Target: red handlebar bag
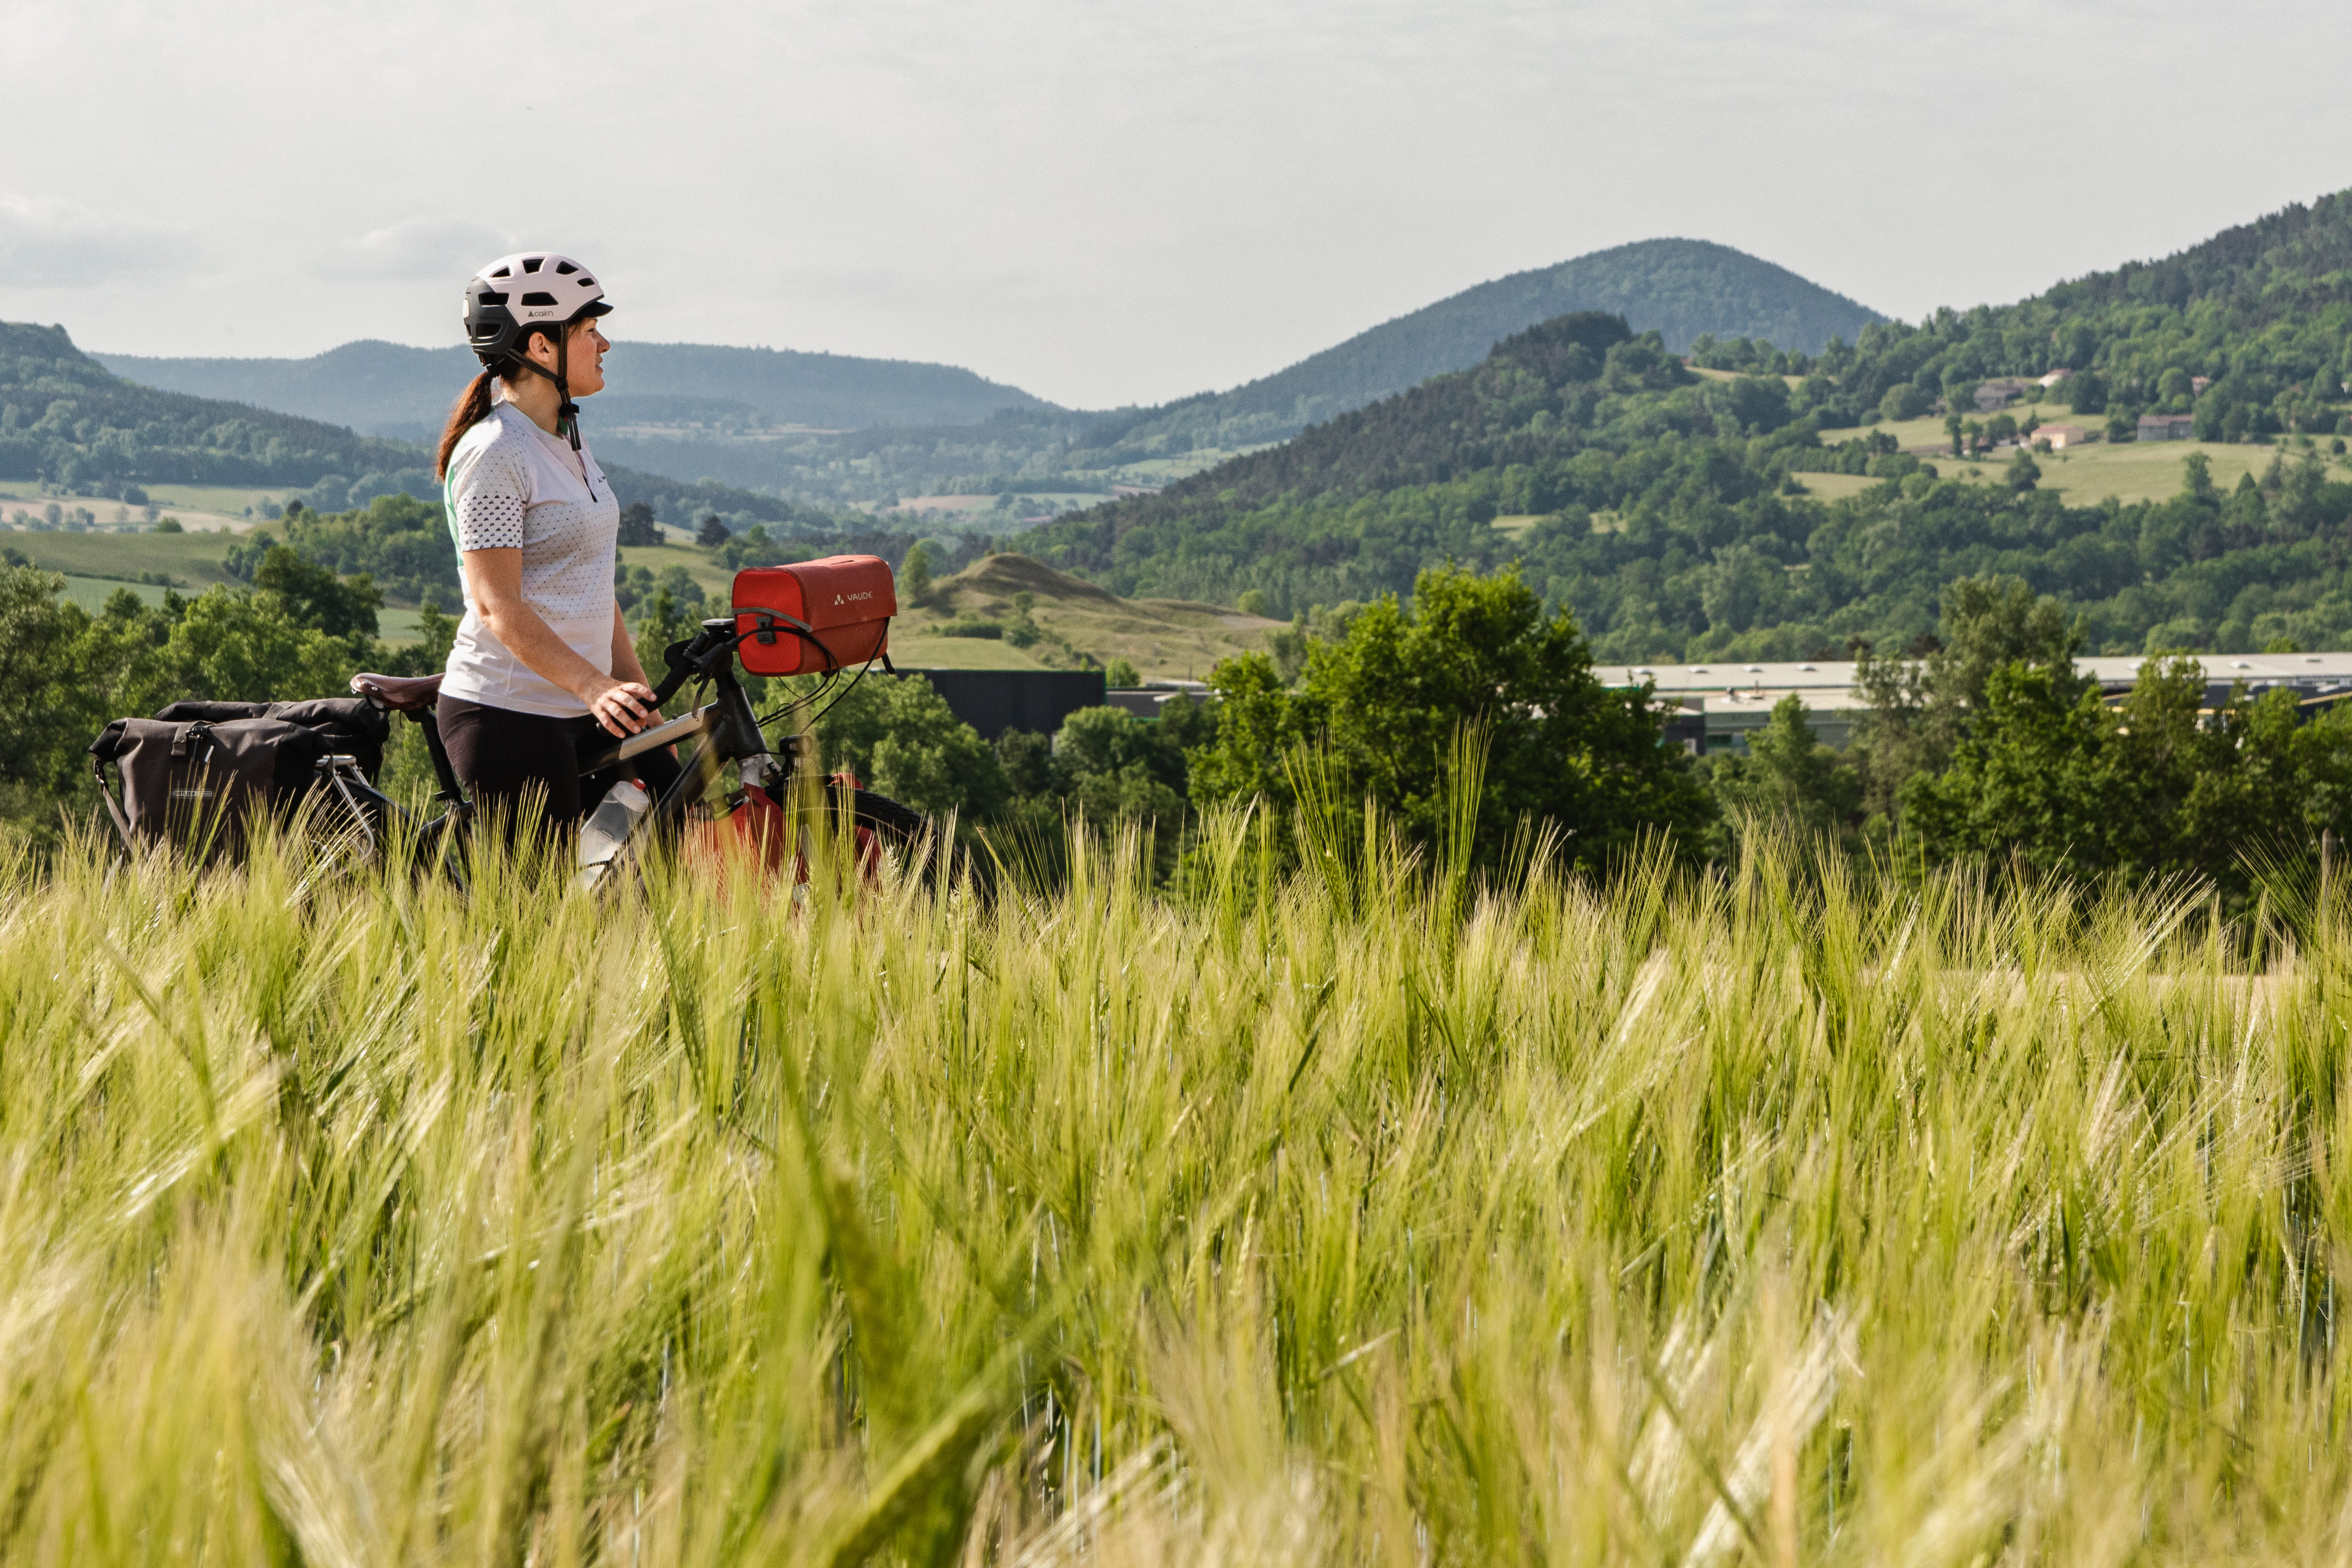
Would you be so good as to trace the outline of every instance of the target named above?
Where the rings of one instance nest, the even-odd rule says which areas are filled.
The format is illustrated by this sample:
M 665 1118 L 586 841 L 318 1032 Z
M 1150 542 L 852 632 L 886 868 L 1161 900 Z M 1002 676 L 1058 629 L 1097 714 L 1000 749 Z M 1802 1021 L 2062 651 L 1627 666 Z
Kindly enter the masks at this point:
M 887 622 L 896 612 L 894 579 L 889 566 L 879 557 L 843 555 L 811 561 L 740 570 L 733 580 L 733 601 L 741 665 L 751 674 L 778 676 L 855 667 L 887 653 Z

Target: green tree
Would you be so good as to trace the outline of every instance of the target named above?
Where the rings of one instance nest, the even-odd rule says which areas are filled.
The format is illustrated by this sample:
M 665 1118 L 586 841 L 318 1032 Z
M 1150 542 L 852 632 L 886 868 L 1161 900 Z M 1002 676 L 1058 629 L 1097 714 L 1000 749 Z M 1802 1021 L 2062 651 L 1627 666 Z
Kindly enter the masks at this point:
M 0 569 L 0 783 L 45 793 L 69 788 L 76 768 L 76 754 L 95 731 L 95 706 L 77 686 L 75 666 L 90 618 L 62 598 L 64 579 L 35 569 L 12 566 Z
M 896 584 L 903 601 L 908 605 L 920 605 L 927 600 L 932 589 L 934 580 L 934 561 L 926 543 L 919 540 L 908 550 L 898 571 Z
M 1961 416 L 1956 412 L 1948 412 L 1944 423 L 1944 427 L 1949 439 L 1951 455 L 1956 459 L 1964 456 L 1962 442 L 1963 422 Z
M 1727 822 L 1743 819 L 1786 821 L 1812 834 L 1840 839 L 1856 825 L 1864 782 L 1835 749 L 1822 743 L 1809 723 L 1801 699 L 1792 694 L 1776 705 L 1767 724 L 1749 737 L 1748 756 L 1726 755 L 1708 760 L 1711 781 L 1717 804 Z
M 1008 798 L 1003 775 L 993 751 L 922 676 L 870 676 L 852 686 L 818 718 L 814 731 L 822 764 L 828 771 L 845 771 L 861 779 L 866 785 L 917 810 L 936 815 L 957 811 L 968 826 L 997 810 Z
M 708 514 L 702 519 L 696 536 L 696 544 L 706 549 L 725 546 L 732 538 L 731 532 L 717 514 Z
M 648 503 L 637 502 L 624 507 L 620 514 L 616 543 L 622 547 L 637 548 L 661 545 L 662 538 L 654 508 Z
M 376 636 L 382 597 L 366 573 L 346 579 L 281 545 L 270 547 L 254 575 L 254 588 L 265 594 L 292 621 L 338 638 L 367 640 Z
M 1282 811 L 1296 803 L 1285 763 L 1293 751 L 1320 732 L 1320 701 L 1307 693 L 1292 694 L 1270 655 L 1255 652 L 1220 661 L 1207 681 L 1216 696 L 1214 737 L 1194 748 L 1189 756 L 1192 793 L 1196 800 L 1264 799 Z
M 1302 612 L 1296 615 L 1291 625 L 1274 629 L 1266 634 L 1266 649 L 1286 684 L 1294 683 L 1305 669 L 1310 639 L 1307 615 Z
M 1901 382 L 1888 388 L 1879 402 L 1880 413 L 1888 420 L 1909 420 L 1920 417 L 1932 410 L 1935 396 L 1931 392 L 1910 382 Z
M 2020 446 L 2004 472 L 2004 485 L 2013 495 L 2023 495 L 2036 488 L 2042 472 L 2029 450 Z
M 1133 663 L 1124 656 L 1115 655 L 1106 662 L 1105 675 L 1107 688 L 1116 690 L 1132 690 L 1140 687 L 1142 680 Z
M 2110 706 L 2093 691 L 2073 691 L 2047 669 L 2013 663 L 1993 672 L 1977 731 L 1957 747 L 1948 770 L 1911 779 L 1905 788 L 1906 819 L 1933 857 L 2014 856 L 2044 872 L 2140 882 L 2183 873 L 2207 877 L 2237 893 L 2246 891 L 2249 853 L 2315 857 L 2320 835 L 2352 828 L 2352 718 L 2334 716 L 2299 726 L 2293 694 L 2277 690 L 2254 700 L 2236 692 L 2217 715 L 2205 715 L 2206 681 L 2196 659 L 2149 659 L 2125 700 Z
M 268 591 L 241 591 L 217 585 L 187 604 L 185 612 L 172 627 L 163 651 L 167 680 L 178 688 L 168 695 L 236 701 L 275 701 L 348 695 L 348 682 L 361 658 L 352 638 L 332 635 L 289 613 L 289 602 Z
M 2054 598 L 2037 595 L 2021 578 L 1991 576 L 1956 579 L 1941 593 L 1940 637 L 1916 660 L 1881 658 L 1865 645 L 1859 653 L 1856 686 L 1871 706 L 1856 725 L 1853 751 L 1864 784 L 1865 809 L 1890 816 L 1898 810 L 1901 789 L 1915 774 L 1940 772 L 1969 729 L 1971 716 L 1982 709 L 1992 672 L 2018 662 L 2046 672 L 2063 700 L 2069 703 L 2085 688 L 2074 669 L 2083 637 Z
M 1485 726 L 1488 750 L 1476 825 L 1478 854 L 1491 862 L 1525 817 L 1550 821 L 1564 835 L 1566 853 L 1579 865 L 1601 866 L 1649 829 L 1676 832 L 1690 845 L 1710 817 L 1709 801 L 1681 755 L 1662 746 L 1658 718 L 1641 691 L 1604 688 L 1593 675 L 1589 644 L 1570 614 L 1545 612 L 1541 601 L 1509 568 L 1488 578 L 1448 567 L 1420 573 L 1411 612 L 1387 595 L 1357 616 L 1343 641 L 1314 644 L 1301 691 L 1286 692 L 1269 657 L 1256 653 L 1219 665 L 1219 738 L 1195 763 L 1195 799 L 1257 792 L 1283 800 L 1289 791 L 1274 788 L 1291 742 L 1319 736 L 1348 784 L 1378 802 L 1418 839 L 1434 842 L 1444 827 L 1449 756 L 1465 724 Z
M 698 628 L 696 620 L 681 606 L 678 596 L 666 581 L 655 591 L 646 614 L 634 626 L 633 642 L 641 665 L 653 684 L 658 685 L 668 671 L 667 649 L 693 636 Z

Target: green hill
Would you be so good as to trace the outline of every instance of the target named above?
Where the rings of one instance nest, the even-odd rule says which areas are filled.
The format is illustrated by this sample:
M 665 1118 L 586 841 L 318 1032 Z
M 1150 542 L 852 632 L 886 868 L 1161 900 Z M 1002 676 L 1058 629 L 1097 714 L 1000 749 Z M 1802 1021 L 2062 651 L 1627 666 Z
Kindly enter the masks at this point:
M 1344 603 L 1409 588 L 1418 570 L 1448 559 L 1489 569 L 1515 560 L 1550 601 L 1574 608 L 1605 658 L 1631 661 L 1836 657 L 1856 639 L 1900 647 L 1934 628 L 1942 588 L 1958 575 L 2013 573 L 2071 607 L 2095 652 L 2340 646 L 2352 637 L 2352 486 L 2335 432 L 2349 426 L 2342 382 L 2352 377 L 2352 282 L 2333 262 L 2352 251 L 2352 204 L 2341 196 L 2235 231 L 2170 261 L 2078 281 L 2017 306 L 1939 312 L 1921 328 L 1874 324 L 1855 345 L 1772 366 L 1802 373 L 1693 378 L 1654 333 L 1636 339 L 1615 319 L 1568 317 L 1503 340 L 1487 360 L 1144 497 L 1101 506 L 1024 536 L 1022 549 L 1124 594 L 1234 602 L 1255 589 L 1277 615 L 1344 616 Z M 1976 418 L 1973 392 L 1989 377 L 2037 370 L 2058 353 L 2078 354 L 2077 409 L 2108 385 L 2124 412 L 2176 395 L 2216 442 L 2278 440 L 2218 486 L 2211 458 L 2183 443 L 2162 498 L 2089 504 L 2041 484 L 2071 455 L 1999 453 L 1986 473 L 1945 472 L 1876 428 L 1824 445 L 1818 432 L 1882 418 L 1876 406 L 1942 390 Z
M 1916 407 L 1937 396 L 1970 409 L 1969 392 L 1989 378 L 2039 377 L 2061 367 L 2078 373 L 2056 390 L 2076 413 L 2124 432 L 2146 411 L 2194 413 L 2200 439 L 2236 439 L 2292 432 L 2335 434 L 2346 380 L 2352 380 L 2352 191 L 2276 212 L 2158 261 L 2134 263 L 2064 283 L 2014 305 L 1938 310 L 1917 326 L 1885 323 L 1864 331 L 1851 349 L 1822 354 L 1817 369 L 1836 384 L 1849 423 L 1913 393 Z
M 63 328 L 0 322 L 0 478 L 34 479 L 92 491 L 142 480 L 239 485 L 307 485 L 332 472 L 352 474 L 395 469 L 417 463 L 416 450 L 318 421 L 238 404 L 193 398 L 126 382 L 77 350 Z
M 0 322 L 0 480 L 31 480 L 89 495 L 112 497 L 152 483 L 301 487 L 315 508 L 332 512 L 401 491 L 437 499 L 429 451 L 420 444 L 369 436 L 316 420 L 142 385 L 118 375 L 76 348 L 63 328 Z M 603 465 L 622 501 L 652 505 L 662 521 L 683 527 L 714 512 L 740 528 L 758 522 L 830 531 L 839 521 L 830 510 L 717 483 L 646 474 L 609 461 Z
M 1282 438 L 1305 426 L 1481 361 L 1500 339 L 1560 315 L 1587 310 L 1622 315 L 1635 331 L 1657 330 L 1668 350 L 1679 353 L 1703 336 L 1767 340 L 1779 348 L 1816 353 L 1838 336 L 1851 341 L 1881 316 L 1784 268 L 1725 246 L 1688 239 L 1655 239 L 1622 246 L 1480 285 L 1367 330 L 1274 374 L 1218 395 L 1199 397 L 1152 413 L 1115 434 L 1116 444 L 1132 448 L 1175 444 L 1234 447 Z
M 693 423 L 714 414 L 824 429 L 972 423 L 1005 408 L 1050 410 L 1054 406 L 1022 391 L 948 365 L 766 349 L 616 341 L 605 362 L 615 390 L 594 403 L 601 423 L 636 419 L 656 423 Z M 335 422 L 383 435 L 424 442 L 436 434 L 457 394 L 480 368 L 464 347 L 428 349 L 360 340 L 307 359 L 171 359 L 114 354 L 90 356 L 120 375 L 159 388 Z

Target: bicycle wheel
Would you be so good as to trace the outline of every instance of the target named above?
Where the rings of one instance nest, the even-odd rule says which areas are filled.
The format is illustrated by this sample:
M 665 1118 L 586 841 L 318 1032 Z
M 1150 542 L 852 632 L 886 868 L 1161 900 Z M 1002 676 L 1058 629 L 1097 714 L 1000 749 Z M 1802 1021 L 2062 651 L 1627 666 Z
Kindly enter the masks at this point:
M 926 815 L 878 793 L 844 781 L 831 780 L 826 787 L 836 811 L 847 805 L 855 842 L 855 854 L 859 867 L 869 878 L 880 873 L 886 856 L 897 862 L 903 873 L 915 874 L 927 871 L 939 851 L 934 825 Z

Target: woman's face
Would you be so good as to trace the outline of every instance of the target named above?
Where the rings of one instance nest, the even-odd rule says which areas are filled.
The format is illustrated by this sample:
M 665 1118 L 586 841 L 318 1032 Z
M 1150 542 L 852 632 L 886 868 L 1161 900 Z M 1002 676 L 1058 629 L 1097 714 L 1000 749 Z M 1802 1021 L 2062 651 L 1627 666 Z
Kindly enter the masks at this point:
M 575 400 L 601 391 L 605 385 L 601 359 L 611 344 L 597 327 L 595 318 L 571 326 L 567 347 L 566 376 L 570 393 Z M 551 372 L 556 369 L 556 351 L 547 335 L 534 332 L 527 341 L 527 350 L 531 360 Z

